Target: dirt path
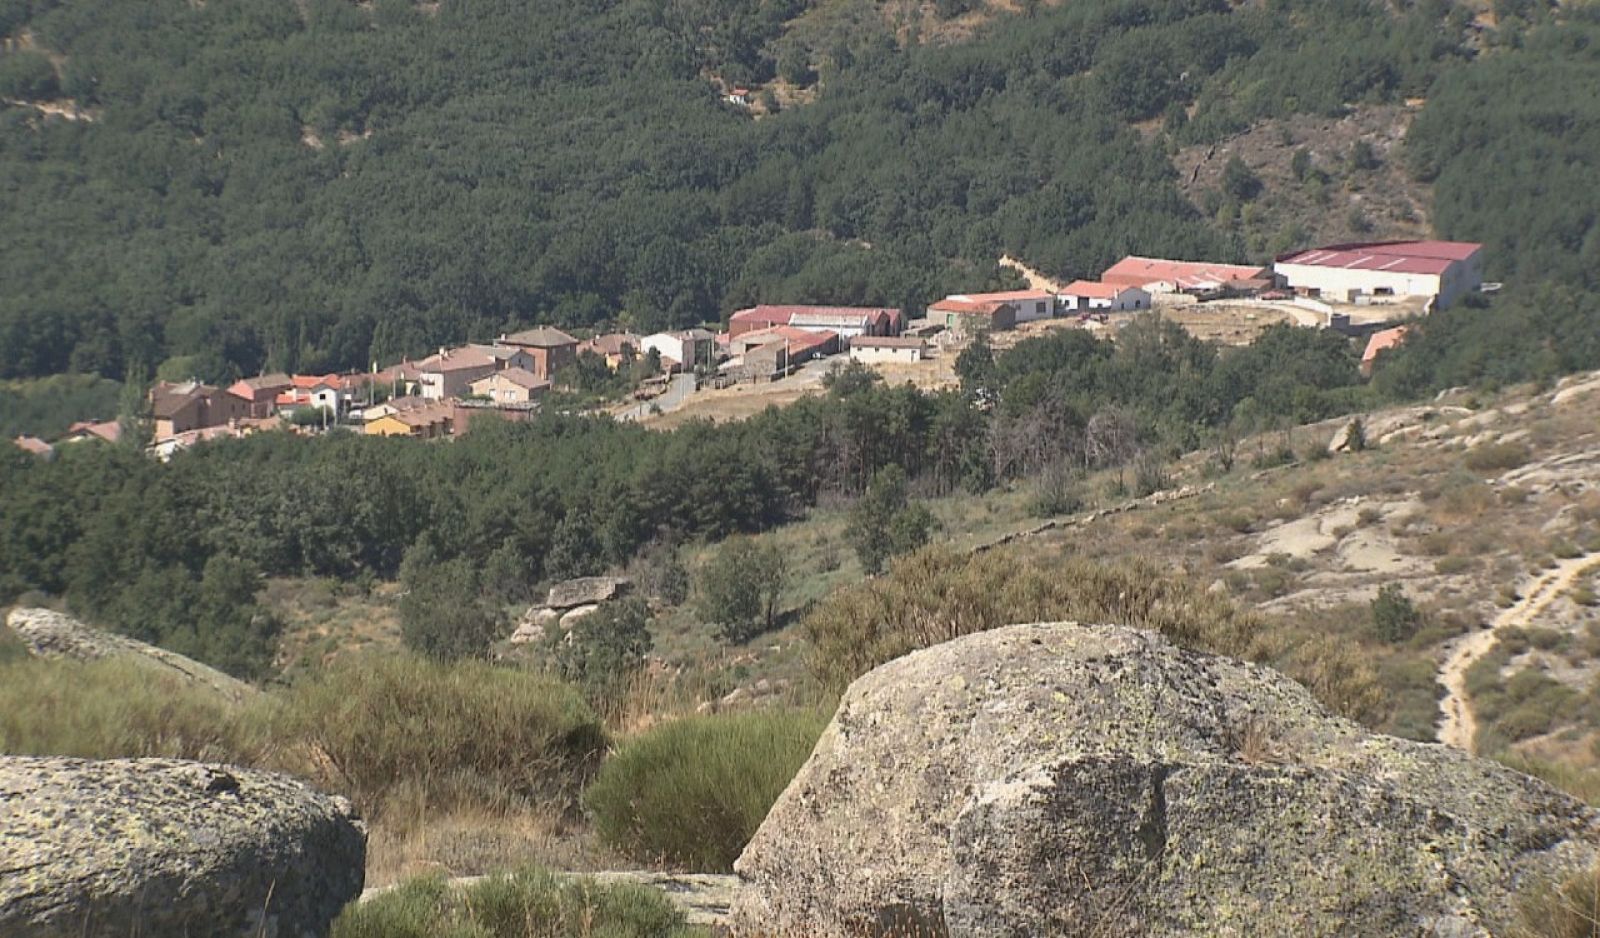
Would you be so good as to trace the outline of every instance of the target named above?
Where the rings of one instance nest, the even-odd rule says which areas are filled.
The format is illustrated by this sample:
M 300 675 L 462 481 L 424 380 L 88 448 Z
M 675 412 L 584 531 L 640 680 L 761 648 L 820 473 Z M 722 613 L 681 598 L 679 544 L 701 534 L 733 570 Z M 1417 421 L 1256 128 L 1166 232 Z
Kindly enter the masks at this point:
M 1466 671 L 1491 650 L 1501 629 L 1529 625 L 1551 603 L 1588 571 L 1600 566 L 1600 555 L 1592 554 L 1563 561 L 1528 584 L 1522 591 L 1522 598 L 1496 616 L 1490 627 L 1468 635 L 1458 642 L 1441 668 L 1438 681 L 1446 690 L 1440 705 L 1441 713 L 1438 736 L 1441 743 L 1473 753 L 1477 727 L 1465 687 Z
M 1064 289 L 1064 285 L 1031 268 L 1019 261 L 1008 256 L 1002 256 L 998 262 L 999 266 L 1013 269 L 1021 273 L 1027 282 L 1030 289 L 1043 290 L 1053 293 L 1060 293 Z

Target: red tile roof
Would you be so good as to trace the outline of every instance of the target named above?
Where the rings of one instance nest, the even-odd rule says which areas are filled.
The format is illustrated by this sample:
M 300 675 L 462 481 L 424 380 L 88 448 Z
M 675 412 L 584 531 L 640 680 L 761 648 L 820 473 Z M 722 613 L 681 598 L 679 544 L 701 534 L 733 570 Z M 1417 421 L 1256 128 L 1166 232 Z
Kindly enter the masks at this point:
M 837 341 L 837 334 L 829 330 L 811 331 L 788 326 L 779 326 L 744 334 L 737 339 L 748 348 L 758 347 L 784 341 L 790 355 L 825 347 Z
M 884 307 L 854 307 L 799 305 L 759 305 L 737 311 L 729 318 L 731 322 L 764 324 L 769 325 L 788 325 L 794 315 L 854 317 L 872 316 L 875 320 L 880 314 L 892 320 L 899 315 L 897 310 Z
M 1005 302 L 1032 301 L 1046 301 L 1054 299 L 1054 295 L 1047 291 L 1031 289 L 996 292 L 961 294 L 959 298 L 980 301 Z
M 959 296 L 951 296 L 939 301 L 927 307 L 930 312 L 993 316 L 997 314 L 1002 307 L 1010 304 L 996 301 L 981 301 Z
M 53 453 L 53 447 L 43 440 L 32 436 L 24 435 L 13 439 L 14 444 L 24 450 L 34 454 L 43 456 Z
M 1362 357 L 1362 365 L 1370 365 L 1381 352 L 1395 347 L 1402 343 L 1410 330 L 1410 326 L 1401 326 L 1373 333 L 1370 337 Z
M 1220 263 L 1180 261 L 1134 256 L 1128 256 L 1105 271 L 1100 280 L 1104 282 L 1143 287 L 1147 284 L 1168 282 L 1177 284 L 1181 288 L 1192 288 L 1224 284 L 1233 281 L 1270 278 L 1270 272 L 1264 267 Z
M 1077 297 L 1083 297 L 1097 299 L 1114 299 L 1122 293 L 1134 287 L 1094 281 L 1077 280 L 1069 284 L 1063 291 L 1063 295 Z

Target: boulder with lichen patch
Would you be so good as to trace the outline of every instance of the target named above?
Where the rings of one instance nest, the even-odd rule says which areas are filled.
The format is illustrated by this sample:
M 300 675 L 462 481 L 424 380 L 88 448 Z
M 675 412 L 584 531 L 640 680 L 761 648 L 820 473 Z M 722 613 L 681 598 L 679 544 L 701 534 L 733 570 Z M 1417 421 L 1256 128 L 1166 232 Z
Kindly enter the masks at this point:
M 1267 668 L 1178 649 L 1157 634 L 1120 627 L 1040 623 L 972 635 L 889 662 L 853 683 L 811 758 L 779 800 L 735 866 L 746 882 L 735 911 L 735 924 L 751 934 L 1017 936 L 1042 935 L 1483 935 L 1503 933 L 1515 919 L 1517 890 L 1593 862 L 1600 847 L 1600 815 L 1541 782 L 1449 749 L 1379 736 L 1325 711 L 1303 687 Z
M 344 905 L 362 893 L 366 830 L 345 799 L 324 795 L 286 776 L 226 766 L 161 759 L 109 760 L 4 756 L 0 758 L 0 934 L 12 938 L 125 938 L 130 935 L 302 938 L 322 937 Z
M 173 676 L 186 683 L 206 687 L 235 702 L 241 702 L 257 695 L 258 691 L 247 683 L 187 657 L 140 641 L 92 627 L 64 614 L 42 608 L 17 608 L 7 616 L 7 625 L 24 643 L 32 655 L 39 658 L 87 661 L 112 658 L 132 662 L 162 674 Z

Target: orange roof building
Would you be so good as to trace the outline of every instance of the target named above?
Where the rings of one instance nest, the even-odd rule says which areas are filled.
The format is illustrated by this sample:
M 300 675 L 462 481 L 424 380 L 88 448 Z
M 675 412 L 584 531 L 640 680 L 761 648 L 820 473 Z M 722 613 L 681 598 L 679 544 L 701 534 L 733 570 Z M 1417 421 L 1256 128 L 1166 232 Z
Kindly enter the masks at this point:
M 1381 353 L 1394 348 L 1402 344 L 1410 330 L 1411 326 L 1400 326 L 1373 333 L 1369 338 L 1360 363 L 1360 370 L 1363 376 L 1370 376 Z
M 1168 293 L 1219 290 L 1231 283 L 1273 281 L 1273 271 L 1267 267 L 1207 262 L 1181 261 L 1135 256 L 1127 256 L 1102 273 L 1101 281 L 1109 284 L 1138 287 L 1153 293 Z

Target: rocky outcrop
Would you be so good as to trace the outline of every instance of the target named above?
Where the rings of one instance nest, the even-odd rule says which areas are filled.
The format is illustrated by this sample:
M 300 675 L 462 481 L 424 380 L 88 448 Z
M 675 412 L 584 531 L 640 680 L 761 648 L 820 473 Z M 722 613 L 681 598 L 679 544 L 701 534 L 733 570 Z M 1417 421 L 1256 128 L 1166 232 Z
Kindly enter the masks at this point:
M 1515 915 L 1518 888 L 1593 861 L 1600 846 L 1600 815 L 1536 780 L 1442 747 L 1378 736 L 1326 712 L 1303 687 L 1266 668 L 1177 649 L 1157 634 L 1119 627 L 1040 623 L 976 634 L 887 663 L 853 683 L 807 764 L 778 801 L 735 867 L 746 883 L 735 909 L 735 924 L 751 933 L 953 935 L 1485 935 L 1502 933 Z
M 629 584 L 629 580 L 621 577 L 583 577 L 558 583 L 551 587 L 545 604 L 549 609 L 561 610 L 590 605 L 597 605 L 619 597 Z
M 506 642 L 513 646 L 536 644 L 563 632 L 568 632 L 584 617 L 596 611 L 604 604 L 625 595 L 632 583 L 628 578 L 599 576 L 579 578 L 560 582 L 551 587 L 544 605 L 531 607 L 524 612 Z
M 182 655 L 126 637 L 92 627 L 64 614 L 41 608 L 20 608 L 12 611 L 7 619 L 7 626 L 20 637 L 33 655 L 43 658 L 58 658 L 85 661 L 113 658 L 129 661 L 187 682 L 207 687 L 238 703 L 259 693 L 246 683 Z
M 324 795 L 289 777 L 225 766 L 157 759 L 103 761 L 0 756 L 0 933 L 10 938 L 121 938 L 131 935 L 308 938 L 324 935 L 341 908 L 362 891 L 366 831 L 346 800 Z

